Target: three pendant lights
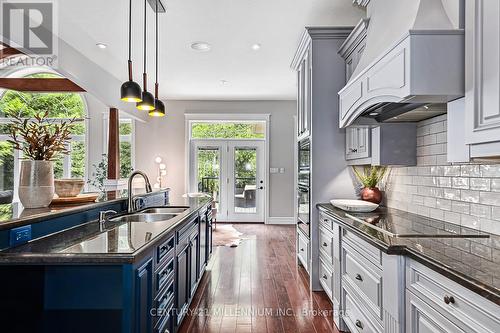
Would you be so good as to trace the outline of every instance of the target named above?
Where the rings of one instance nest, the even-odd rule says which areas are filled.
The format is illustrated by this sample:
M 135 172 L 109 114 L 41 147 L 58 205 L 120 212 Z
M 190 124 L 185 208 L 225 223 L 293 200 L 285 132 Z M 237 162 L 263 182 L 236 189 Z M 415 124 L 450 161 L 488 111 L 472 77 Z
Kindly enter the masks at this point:
M 121 100 L 127 102 L 136 103 L 137 109 L 141 110 L 148 111 L 150 116 L 155 117 L 161 117 L 165 115 L 165 105 L 158 97 L 159 90 L 158 77 L 158 33 L 159 29 L 158 22 L 158 4 L 159 0 L 156 0 L 155 20 L 156 30 L 156 72 L 155 93 L 154 97 L 147 89 L 147 47 L 146 43 L 147 39 L 147 0 L 144 0 L 144 61 L 143 84 L 142 91 L 139 84 L 133 81 L 132 72 L 131 47 L 132 37 L 131 24 L 132 26 L 132 0 L 129 0 L 129 31 L 128 68 L 129 80 L 121 85 Z

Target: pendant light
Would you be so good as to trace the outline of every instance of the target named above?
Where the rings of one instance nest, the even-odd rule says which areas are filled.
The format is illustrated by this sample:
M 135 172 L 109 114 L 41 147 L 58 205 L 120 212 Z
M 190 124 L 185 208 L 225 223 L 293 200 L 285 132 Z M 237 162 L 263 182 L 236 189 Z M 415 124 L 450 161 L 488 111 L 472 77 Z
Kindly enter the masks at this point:
M 158 71 L 158 60 L 159 56 L 158 51 L 159 47 L 158 46 L 159 42 L 158 41 L 159 36 L 158 17 L 158 4 L 159 0 L 156 0 L 156 15 L 155 19 L 156 31 L 156 71 L 155 94 L 155 109 L 150 111 L 149 115 L 153 117 L 161 117 L 165 116 L 165 106 L 163 102 L 159 99 L 159 94 Z
M 132 0 L 129 0 L 129 34 L 128 39 L 129 37 L 128 44 L 128 70 L 129 80 L 121 85 L 121 100 L 127 102 L 138 102 L 142 101 L 141 88 L 139 84 L 133 81 L 132 72 L 131 47 L 132 34 L 131 30 L 132 20 Z
M 154 110 L 154 97 L 151 93 L 147 91 L 147 33 L 147 0 L 144 0 L 144 63 L 143 82 L 142 101 L 137 104 L 137 109 L 141 110 L 148 111 Z

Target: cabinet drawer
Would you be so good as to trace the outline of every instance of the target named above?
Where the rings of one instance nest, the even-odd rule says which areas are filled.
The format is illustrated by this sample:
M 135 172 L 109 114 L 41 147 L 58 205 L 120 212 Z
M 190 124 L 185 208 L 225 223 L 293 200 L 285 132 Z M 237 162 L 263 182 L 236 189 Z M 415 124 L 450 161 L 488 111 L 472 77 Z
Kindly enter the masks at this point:
M 168 313 L 168 309 L 173 305 L 174 301 L 175 292 L 174 291 L 174 282 L 172 279 L 168 285 L 168 286 L 161 291 L 158 295 L 155 300 L 156 316 L 161 317 L 166 316 Z
M 374 246 L 365 241 L 358 236 L 351 232 L 343 228 L 343 235 L 342 242 L 348 243 L 353 249 L 371 262 L 379 268 L 382 269 L 382 252 Z
M 419 298 L 409 291 L 406 291 L 406 331 L 404 332 L 411 333 L 436 332 L 452 332 L 457 333 L 464 332 L 444 317 Z
M 172 255 L 172 258 L 163 266 L 156 272 L 156 290 L 158 291 L 162 289 L 169 281 L 173 279 L 174 271 L 174 258 Z
M 343 317 L 344 320 L 351 332 L 366 333 L 375 333 L 379 332 L 376 328 L 370 321 L 367 316 L 365 316 L 363 311 L 358 307 L 354 300 L 349 293 L 344 291 L 345 293 L 345 313 Z
M 167 314 L 158 321 L 158 325 L 156 326 L 155 331 L 157 333 L 172 333 L 174 332 L 173 327 L 174 323 L 173 316 L 173 303 L 168 310 L 166 312 Z
M 333 234 L 320 224 L 319 232 L 320 240 L 319 244 L 320 252 L 330 264 L 331 266 L 333 259 L 333 247 L 334 241 Z
M 342 273 L 343 283 L 350 285 L 352 290 L 357 293 L 359 298 L 363 300 L 367 308 L 371 311 L 373 315 L 381 321 L 383 320 L 382 287 L 382 277 L 381 271 L 366 259 L 357 253 L 356 250 L 347 244 L 343 244 L 343 275 Z
M 320 262 L 319 273 L 320 283 L 322 286 L 324 290 L 332 301 L 333 301 L 333 294 L 332 290 L 333 286 L 333 272 L 331 266 L 324 262 L 324 261 L 320 256 Z
M 322 226 L 328 230 L 332 232 L 333 232 L 334 228 L 335 228 L 336 224 L 333 219 L 324 213 L 322 212 L 320 212 L 319 217 L 320 226 Z
M 297 236 L 298 237 L 297 244 L 298 245 L 297 252 L 298 257 L 304 267 L 307 271 L 309 271 L 308 262 L 309 247 L 309 243 L 308 239 L 303 236 L 299 232 Z
M 427 303 L 435 310 L 465 331 L 470 332 L 487 333 L 500 332 L 500 306 L 493 303 L 468 289 L 463 287 L 440 274 L 413 260 L 407 260 L 406 281 L 407 289 Z
M 161 264 L 160 263 L 173 257 L 173 252 L 175 245 L 175 240 L 173 235 L 172 235 L 164 242 L 159 246 L 158 246 L 156 251 L 157 257 L 157 264 Z

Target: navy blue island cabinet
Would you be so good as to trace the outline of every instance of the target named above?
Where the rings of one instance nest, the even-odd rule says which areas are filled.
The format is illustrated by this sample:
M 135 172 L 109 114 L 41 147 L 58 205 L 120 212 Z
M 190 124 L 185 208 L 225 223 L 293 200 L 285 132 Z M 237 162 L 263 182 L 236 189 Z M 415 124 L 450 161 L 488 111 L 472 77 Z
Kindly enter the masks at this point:
M 2 332 L 55 332 L 158 333 L 177 332 L 186 314 L 199 282 L 203 275 L 212 251 L 211 209 L 209 204 L 186 216 L 184 221 L 172 229 L 151 240 L 147 245 L 134 252 L 134 257 L 118 256 L 87 259 L 83 256 L 75 256 L 73 262 L 67 258 L 59 263 L 41 256 L 37 263 L 7 264 L 3 262 L 0 266 L 0 283 L 2 287 L 0 297 L 0 318 L 2 325 Z

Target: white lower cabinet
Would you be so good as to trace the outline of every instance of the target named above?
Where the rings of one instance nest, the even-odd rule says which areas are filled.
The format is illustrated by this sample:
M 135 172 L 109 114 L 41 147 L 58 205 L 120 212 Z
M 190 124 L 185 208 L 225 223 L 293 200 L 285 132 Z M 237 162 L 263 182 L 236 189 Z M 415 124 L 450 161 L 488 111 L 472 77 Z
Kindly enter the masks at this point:
M 359 305 L 360 303 L 355 301 L 349 292 L 346 291 L 344 299 L 345 301 L 345 310 L 343 318 L 347 326 L 351 332 L 368 333 L 376 333 L 381 331 L 375 327 L 365 314 L 365 310 L 364 312 Z
M 500 333 L 500 307 L 475 293 L 440 274 L 413 260 L 407 260 L 406 270 L 407 328 L 412 328 L 407 332 L 461 332 L 488 333 Z M 438 327 L 443 326 L 452 330 L 428 330 L 429 324 Z M 448 322 L 454 323 L 450 327 Z
M 305 236 L 299 231 L 297 233 L 297 256 L 300 262 L 306 270 L 307 271 L 309 272 L 309 239 Z
M 409 291 L 406 291 L 406 333 L 435 333 L 439 332 L 443 333 L 447 332 L 454 333 L 465 332 L 460 329 L 451 322 L 441 315 L 426 303 Z

